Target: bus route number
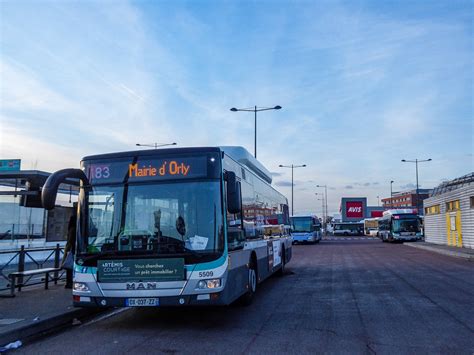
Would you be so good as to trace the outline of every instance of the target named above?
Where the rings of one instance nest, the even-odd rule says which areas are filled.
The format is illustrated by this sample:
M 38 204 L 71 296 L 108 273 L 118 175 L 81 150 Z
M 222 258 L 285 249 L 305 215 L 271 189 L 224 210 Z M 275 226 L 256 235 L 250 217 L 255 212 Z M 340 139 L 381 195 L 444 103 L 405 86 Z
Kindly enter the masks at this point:
M 90 172 L 91 178 L 94 179 L 106 179 L 110 177 L 111 176 L 110 169 L 109 165 L 91 165 Z
M 202 271 L 204 272 L 199 272 L 199 277 L 212 277 L 213 275 L 213 271 Z

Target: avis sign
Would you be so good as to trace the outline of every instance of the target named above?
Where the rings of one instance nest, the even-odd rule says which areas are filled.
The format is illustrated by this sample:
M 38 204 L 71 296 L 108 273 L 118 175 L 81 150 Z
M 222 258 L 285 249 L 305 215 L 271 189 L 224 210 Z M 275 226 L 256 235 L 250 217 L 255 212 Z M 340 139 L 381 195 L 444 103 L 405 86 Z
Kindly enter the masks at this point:
M 346 217 L 349 218 L 363 218 L 363 202 L 361 201 L 347 201 L 346 204 Z

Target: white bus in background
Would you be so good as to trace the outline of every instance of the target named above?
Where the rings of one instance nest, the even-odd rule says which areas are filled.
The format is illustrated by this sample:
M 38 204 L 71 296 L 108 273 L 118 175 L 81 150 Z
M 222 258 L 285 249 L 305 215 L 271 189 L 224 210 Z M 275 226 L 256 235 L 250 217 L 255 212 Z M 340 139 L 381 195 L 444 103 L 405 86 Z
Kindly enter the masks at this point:
M 293 243 L 316 243 L 320 241 L 322 236 L 321 229 L 321 224 L 319 220 L 316 216 L 308 215 L 304 215 L 302 216 L 296 216 L 290 217 L 293 241 Z
M 334 228 L 333 233 L 334 236 L 360 236 L 364 235 L 364 223 L 360 222 L 345 222 L 341 223 L 334 223 L 333 228 Z

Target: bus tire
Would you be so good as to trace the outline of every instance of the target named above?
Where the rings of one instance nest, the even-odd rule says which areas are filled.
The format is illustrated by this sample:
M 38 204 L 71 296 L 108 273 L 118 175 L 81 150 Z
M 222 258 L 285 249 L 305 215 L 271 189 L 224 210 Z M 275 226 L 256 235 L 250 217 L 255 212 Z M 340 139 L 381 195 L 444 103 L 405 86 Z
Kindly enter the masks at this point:
M 258 278 L 258 273 L 256 261 L 254 257 L 251 257 L 250 262 L 249 260 L 248 277 L 249 287 L 247 292 L 242 296 L 241 301 L 242 305 L 247 306 L 249 306 L 253 301 L 255 294 L 257 290 Z
M 281 260 L 281 265 L 280 269 L 276 272 L 277 276 L 282 277 L 284 274 L 286 262 L 285 261 L 285 250 L 283 247 L 282 251 Z

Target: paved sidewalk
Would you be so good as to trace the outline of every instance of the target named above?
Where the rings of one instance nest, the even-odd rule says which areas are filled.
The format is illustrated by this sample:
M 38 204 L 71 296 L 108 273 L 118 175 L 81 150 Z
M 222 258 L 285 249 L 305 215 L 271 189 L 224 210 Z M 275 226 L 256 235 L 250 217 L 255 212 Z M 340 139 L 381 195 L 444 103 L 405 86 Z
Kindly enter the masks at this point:
M 454 247 L 453 246 L 441 245 L 425 242 L 412 242 L 408 243 L 404 243 L 404 245 L 412 247 L 426 250 L 445 255 L 461 258 L 471 261 L 474 261 L 474 249 Z
M 16 292 L 16 297 L 12 298 L 0 298 L 0 347 L 12 342 L 19 340 L 24 343 L 31 339 L 45 333 L 51 332 L 61 328 L 73 325 L 74 319 L 84 319 L 97 313 L 97 311 L 88 309 L 74 308 L 72 305 L 72 296 L 71 289 L 64 289 L 64 282 L 59 282 L 56 286 L 52 282 L 49 289 L 45 290 L 42 285 L 24 288 L 21 292 Z

